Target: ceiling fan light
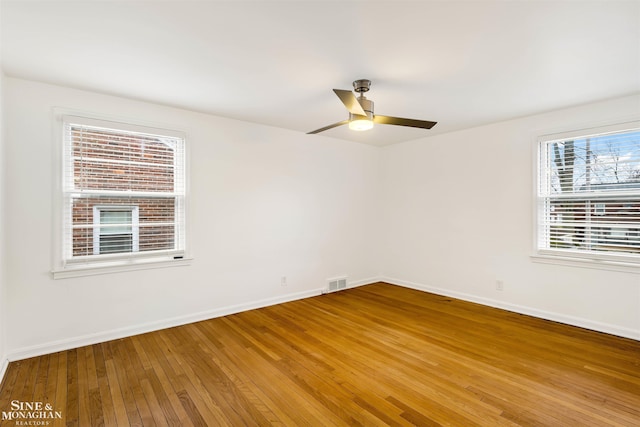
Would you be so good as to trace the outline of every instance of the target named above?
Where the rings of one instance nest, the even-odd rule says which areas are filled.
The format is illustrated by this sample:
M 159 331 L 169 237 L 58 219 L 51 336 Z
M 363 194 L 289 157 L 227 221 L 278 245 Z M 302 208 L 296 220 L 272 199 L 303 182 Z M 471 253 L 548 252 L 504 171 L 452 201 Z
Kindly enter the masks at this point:
M 354 119 L 356 120 L 351 120 L 349 123 L 349 129 L 351 130 L 360 131 L 364 131 L 369 130 L 373 128 L 373 121 L 369 119 Z

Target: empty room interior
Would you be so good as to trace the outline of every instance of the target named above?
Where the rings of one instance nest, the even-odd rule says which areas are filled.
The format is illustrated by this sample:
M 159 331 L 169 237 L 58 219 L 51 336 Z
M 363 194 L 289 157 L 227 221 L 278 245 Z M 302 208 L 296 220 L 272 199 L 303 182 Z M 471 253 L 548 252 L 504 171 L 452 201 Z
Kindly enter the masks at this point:
M 105 426 L 250 426 L 444 425 L 465 426 L 640 426 L 640 1 L 60 1 L 0 1 L 0 13 L 0 425 Z

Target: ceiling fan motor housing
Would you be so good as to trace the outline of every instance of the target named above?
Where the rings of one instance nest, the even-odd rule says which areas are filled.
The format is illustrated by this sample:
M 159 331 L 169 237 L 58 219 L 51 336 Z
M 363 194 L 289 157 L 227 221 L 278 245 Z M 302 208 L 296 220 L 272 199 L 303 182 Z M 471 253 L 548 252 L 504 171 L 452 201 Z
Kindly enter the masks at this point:
M 374 102 L 366 98 L 364 95 L 365 92 L 369 91 L 371 85 L 371 81 L 367 79 L 354 80 L 353 85 L 355 91 L 361 95 L 356 99 L 366 113 L 366 117 L 370 120 L 373 120 L 374 106 Z M 358 115 L 350 113 L 348 119 L 353 120 L 363 117 Z
M 366 116 L 369 120 L 373 120 L 374 110 L 374 102 L 368 99 L 361 94 L 357 99 L 358 103 L 359 103 L 366 114 Z M 359 118 L 362 118 L 362 116 L 350 113 L 349 114 L 350 121 L 351 120 Z

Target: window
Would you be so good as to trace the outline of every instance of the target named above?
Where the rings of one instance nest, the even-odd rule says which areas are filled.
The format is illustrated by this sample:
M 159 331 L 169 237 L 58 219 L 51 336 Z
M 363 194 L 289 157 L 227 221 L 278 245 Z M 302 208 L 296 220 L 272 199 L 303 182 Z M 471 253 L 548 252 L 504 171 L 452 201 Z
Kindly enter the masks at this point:
M 605 204 L 603 203 L 595 203 L 594 208 L 594 215 L 605 215 Z
M 62 269 L 86 268 L 94 266 L 115 265 L 179 259 L 185 254 L 185 160 L 184 137 L 176 132 L 74 116 L 64 116 L 62 121 L 63 129 L 63 159 L 62 190 L 63 202 Z
M 94 206 L 93 251 L 94 255 L 110 253 L 126 253 L 139 251 L 139 220 L 138 207 L 118 206 L 104 207 Z
M 592 260 L 640 263 L 640 124 L 634 123 L 614 128 L 576 132 L 569 135 L 541 138 L 538 143 L 539 160 L 537 202 L 537 250 L 539 254 L 575 258 L 584 258 Z

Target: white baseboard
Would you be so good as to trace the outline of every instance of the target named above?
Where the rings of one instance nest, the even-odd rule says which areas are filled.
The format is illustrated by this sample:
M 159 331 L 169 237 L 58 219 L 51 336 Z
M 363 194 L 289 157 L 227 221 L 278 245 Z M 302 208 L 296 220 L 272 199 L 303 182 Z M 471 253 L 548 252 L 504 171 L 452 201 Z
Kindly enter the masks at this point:
M 178 326 L 233 314 L 254 309 L 321 295 L 324 289 L 316 289 L 283 295 L 236 305 L 201 312 L 123 328 L 61 340 L 46 343 L 28 347 L 19 348 L 9 352 L 6 358 L 9 362 L 71 349 L 122 338 Z M 353 281 L 348 283 L 348 287 L 351 288 L 380 281 L 378 277 Z
M 640 340 L 640 331 L 615 325 L 594 321 L 587 319 L 581 318 L 519 305 L 465 293 L 458 292 L 399 279 L 387 277 L 382 277 L 378 280 L 388 283 L 409 288 L 476 303 L 534 317 L 579 327 L 635 340 Z
M 321 295 L 324 289 L 320 288 L 255 301 L 158 321 L 62 340 L 54 341 L 38 345 L 16 349 L 0 359 L 0 381 L 2 381 L 8 367 L 9 362 L 113 340 L 215 318 L 250 310 Z M 348 288 L 353 288 L 377 282 L 383 282 L 481 304 L 535 317 L 615 335 L 640 341 L 640 331 L 585 319 L 542 310 L 477 296 L 390 277 L 379 276 L 348 282 Z
M 73 338 L 55 341 L 28 347 L 20 348 L 9 352 L 8 361 L 14 361 L 71 349 L 122 338 L 211 319 L 241 312 L 314 296 L 321 295 L 321 289 L 315 289 L 307 291 L 298 292 L 226 307 L 176 317 L 98 333 L 81 336 Z
M 7 370 L 9 363 L 9 359 L 3 355 L 1 356 L 0 357 L 0 384 L 2 384 L 2 381 Z
M 348 288 L 353 288 L 370 284 L 382 281 L 384 280 L 381 277 L 377 276 L 369 278 L 360 280 L 359 280 L 348 282 L 347 287 Z

